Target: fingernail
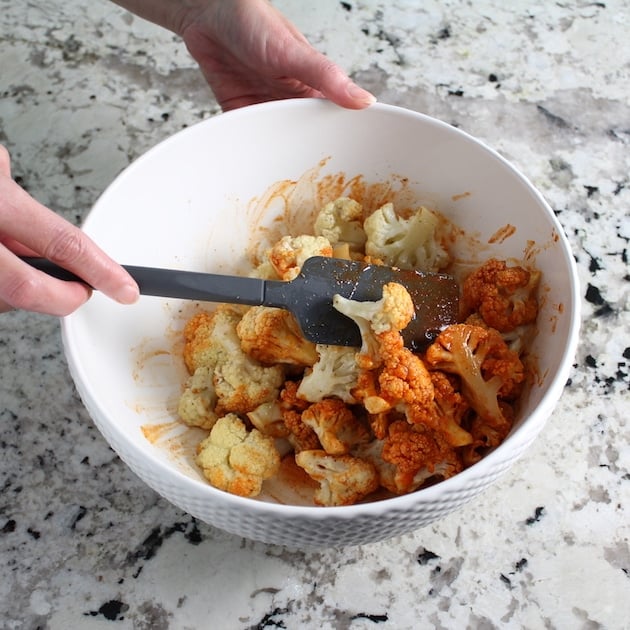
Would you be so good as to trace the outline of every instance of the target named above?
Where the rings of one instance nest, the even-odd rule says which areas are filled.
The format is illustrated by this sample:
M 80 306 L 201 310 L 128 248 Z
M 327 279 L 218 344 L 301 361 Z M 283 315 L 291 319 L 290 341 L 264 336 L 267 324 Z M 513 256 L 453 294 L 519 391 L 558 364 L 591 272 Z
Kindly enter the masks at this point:
M 367 105 L 371 105 L 377 100 L 375 96 L 369 92 L 364 89 L 353 83 L 349 83 L 347 91 L 350 97 L 356 100 L 361 101 Z
M 139 296 L 139 291 L 138 286 L 134 283 L 124 285 L 117 291 L 116 298 L 119 303 L 124 304 L 133 304 L 138 300 Z

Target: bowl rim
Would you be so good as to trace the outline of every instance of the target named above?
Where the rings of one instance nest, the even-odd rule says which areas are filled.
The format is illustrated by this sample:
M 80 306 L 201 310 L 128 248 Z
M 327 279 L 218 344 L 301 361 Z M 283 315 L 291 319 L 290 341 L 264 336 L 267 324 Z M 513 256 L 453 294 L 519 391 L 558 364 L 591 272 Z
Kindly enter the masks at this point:
M 228 508 L 248 511 L 267 516 L 279 515 L 320 520 L 354 518 L 360 516 L 374 516 L 384 510 L 406 512 L 411 504 L 440 502 L 463 489 L 482 490 L 488 483 L 475 483 L 496 466 L 493 481 L 508 468 L 502 456 L 508 445 L 516 445 L 519 457 L 539 433 L 560 398 L 571 370 L 579 339 L 581 304 L 577 266 L 564 230 L 548 203 L 530 180 L 496 150 L 464 130 L 426 114 L 399 106 L 377 102 L 359 113 L 381 112 L 409 117 L 457 135 L 463 140 L 473 143 L 500 163 L 512 176 L 521 181 L 537 203 L 541 206 L 558 235 L 558 241 L 568 269 L 569 297 L 572 307 L 568 311 L 567 341 L 560 362 L 560 368 L 550 381 L 538 405 L 519 427 L 513 430 L 499 446 L 478 462 L 446 480 L 408 494 L 346 506 L 319 506 L 284 504 L 234 495 L 216 488 L 202 480 L 194 479 L 128 439 L 121 426 L 111 422 L 101 414 L 84 374 L 75 338 L 74 320 L 80 310 L 61 319 L 61 335 L 66 360 L 77 390 L 91 418 L 121 459 L 150 486 L 155 488 L 152 482 L 139 472 L 122 450 L 130 451 L 136 459 L 148 461 L 156 468 L 156 476 L 170 478 L 177 484 L 182 483 L 197 496 L 207 494 L 209 500 L 215 500 Z M 219 124 L 228 117 L 236 118 L 265 110 L 310 109 L 315 112 L 339 107 L 320 98 L 294 98 L 252 105 L 214 115 L 177 132 L 162 140 L 142 154 L 117 175 L 101 194 L 86 216 L 82 228 L 89 228 L 90 219 L 109 190 L 131 175 L 138 166 L 169 144 L 184 135 L 194 133 L 198 127 Z

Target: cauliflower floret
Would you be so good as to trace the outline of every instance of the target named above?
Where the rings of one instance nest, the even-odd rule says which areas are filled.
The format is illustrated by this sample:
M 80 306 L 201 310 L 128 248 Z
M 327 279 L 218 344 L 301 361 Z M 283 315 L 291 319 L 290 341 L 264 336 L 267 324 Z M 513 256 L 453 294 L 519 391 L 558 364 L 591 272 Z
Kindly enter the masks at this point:
M 338 295 L 334 296 L 334 305 L 336 309 L 349 317 L 366 321 L 374 333 L 378 334 L 392 330 L 399 331 L 405 328 L 414 316 L 415 311 L 413 302 L 409 293 L 403 285 L 393 282 L 383 285 L 382 298 L 376 301 L 357 301 Z
M 369 414 L 370 425 L 375 436 L 380 439 L 384 438 L 392 420 L 391 409 L 404 415 L 408 423 L 415 425 L 423 425 L 441 433 L 452 446 L 459 446 L 471 443 L 472 439 L 469 433 L 462 429 L 459 423 L 468 406 L 460 395 L 454 391 L 445 375 L 438 372 L 430 373 L 423 360 L 404 346 L 402 338 L 391 334 L 385 334 L 380 336 L 382 364 L 378 371 L 365 371 L 361 376 L 355 394 L 359 397 Z
M 229 412 L 246 413 L 265 403 L 276 399 L 285 376 L 281 365 L 263 366 L 244 352 L 241 347 L 241 343 L 236 331 L 241 315 L 238 311 L 222 304 L 214 313 L 201 313 L 193 317 L 186 326 L 184 333 L 185 338 L 184 355 L 186 364 L 193 375 L 200 366 L 211 370 L 214 390 L 217 399 L 214 411 L 219 415 Z
M 190 374 L 194 373 L 197 368 L 201 366 L 212 368 L 219 362 L 228 358 L 235 352 L 240 352 L 240 341 L 236 333 L 236 326 L 241 317 L 240 313 L 234 308 L 228 305 L 220 305 L 214 312 L 198 312 L 187 323 L 184 329 L 184 348 L 183 352 L 184 360 Z
M 407 269 L 416 269 L 422 271 L 438 271 L 446 266 L 449 260 L 447 252 L 439 242 L 436 234 L 439 220 L 436 214 L 424 207 L 420 207 L 408 218 L 401 218 L 395 211 L 392 203 L 387 203 L 364 220 L 364 229 L 367 235 L 365 250 L 367 255 L 382 259 L 387 265 Z
M 383 363 L 378 378 L 379 397 L 388 403 L 390 408 L 395 407 L 402 412 L 411 407 L 427 408 L 433 402 L 434 390 L 431 376 L 422 359 L 404 346 L 402 337 L 390 334 L 381 336 L 381 346 L 380 350 Z M 385 410 L 381 407 L 376 409 L 367 409 L 375 413 Z
M 311 366 L 317 361 L 318 355 L 315 344 L 304 338 L 294 317 L 289 311 L 283 309 L 261 306 L 254 306 L 247 311 L 237 325 L 236 331 L 241 342 L 241 348 L 251 357 L 264 364 L 274 364 L 279 363 L 303 366 Z
M 272 401 L 276 399 L 284 381 L 284 370 L 278 365 L 266 367 L 261 365 L 241 351 L 227 360 L 216 365 L 213 375 L 213 381 L 218 400 L 216 408 L 217 413 L 222 414 L 228 412 L 242 413 L 244 414 L 253 410 L 263 403 Z
M 383 437 L 383 430 L 389 425 L 386 414 L 392 409 L 405 414 L 410 422 L 417 422 L 418 413 L 425 413 L 432 406 L 434 393 L 431 376 L 422 359 L 404 346 L 404 341 L 400 334 L 389 331 L 378 336 L 381 364 L 378 369 L 367 369 L 361 372 L 354 394 L 371 416 L 370 422 L 377 437 Z
M 310 402 L 319 402 L 324 398 L 336 397 L 350 404 L 357 402 L 351 392 L 357 383 L 359 368 L 356 361 L 356 349 L 345 346 L 337 346 L 318 344 L 316 348 L 318 355 L 318 359 L 311 368 L 306 370 L 297 390 L 297 396 Z
M 439 433 L 431 431 L 422 425 L 410 425 L 406 420 L 397 420 L 390 425 L 387 436 L 382 443 L 381 457 L 385 465 L 381 471 L 381 484 L 395 494 L 404 494 L 416 490 L 429 480 L 435 478 L 446 479 L 461 471 L 462 465 L 455 450 L 442 437 Z M 388 464 L 394 467 L 389 469 Z
M 197 368 L 189 380 L 178 402 L 178 416 L 185 424 L 206 429 L 211 429 L 217 418 L 215 411 L 217 396 L 213 383 L 213 374 L 211 369 L 205 366 Z
M 374 465 L 370 462 L 348 455 L 330 455 L 322 450 L 304 450 L 297 454 L 295 458 L 296 462 L 311 478 L 319 483 L 319 488 L 315 491 L 314 500 L 316 504 L 326 506 L 337 506 L 354 504 L 379 488 L 379 477 Z
M 319 212 L 314 223 L 314 231 L 316 235 L 326 237 L 331 245 L 335 246 L 339 243 L 347 243 L 350 251 L 358 251 L 363 249 L 367 237 L 362 225 L 363 219 L 363 208 L 361 204 L 349 197 L 342 197 L 326 204 Z
M 268 258 L 280 279 L 287 281 L 295 279 L 299 274 L 303 263 L 310 257 L 318 256 L 331 257 L 334 252 L 329 240 L 322 236 L 302 235 L 297 237 L 287 236 L 282 237 L 267 253 Z
M 523 365 L 516 353 L 510 351 L 498 332 L 494 330 L 465 324 L 456 324 L 445 329 L 427 350 L 425 359 L 432 368 L 457 375 L 461 378 L 463 395 L 477 414 L 500 434 L 502 440 L 509 430 L 511 423 L 502 411 L 498 400 L 502 390 L 510 394 L 524 379 Z
M 369 439 L 370 435 L 367 429 L 356 417 L 342 400 L 329 398 L 309 406 L 301 415 L 302 422 L 314 430 L 318 437 L 322 447 L 329 455 L 340 455 L 348 453 L 352 447 Z
M 504 260 L 490 259 L 467 277 L 463 284 L 463 306 L 470 312 L 477 312 L 487 325 L 503 333 L 510 332 L 523 325 L 533 323 L 536 319 L 538 311 L 538 303 L 536 295 L 540 278 L 540 272 L 527 270 L 519 266 L 508 267 Z
M 380 362 L 379 341 L 378 336 L 388 332 L 398 333 L 406 327 L 415 315 L 415 308 L 411 297 L 405 286 L 391 281 L 383 286 L 381 300 L 362 302 L 350 299 L 337 294 L 333 298 L 333 304 L 334 308 L 354 321 L 358 325 L 361 336 L 362 342 L 360 354 L 357 358 L 360 367 L 367 369 L 374 367 Z
M 213 486 L 236 495 L 248 497 L 256 496 L 260 493 L 263 481 L 275 475 L 280 468 L 280 457 L 275 447 L 273 439 L 260 433 L 256 428 L 248 431 L 243 421 L 235 414 L 230 413 L 217 420 L 208 437 L 198 444 L 196 462 L 201 468 L 205 477 Z

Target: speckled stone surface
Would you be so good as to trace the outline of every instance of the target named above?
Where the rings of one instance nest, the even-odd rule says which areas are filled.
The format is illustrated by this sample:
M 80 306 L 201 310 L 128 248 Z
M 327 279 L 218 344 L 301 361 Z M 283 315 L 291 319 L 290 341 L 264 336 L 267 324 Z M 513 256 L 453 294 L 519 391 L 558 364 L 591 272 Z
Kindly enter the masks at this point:
M 583 285 L 583 337 L 567 389 L 540 438 L 515 467 L 473 503 L 432 526 L 389 541 L 364 547 L 316 552 L 293 552 L 236 538 L 198 522 L 154 494 L 127 469 L 96 431 L 74 390 L 61 349 L 57 320 L 17 312 L 0 316 L 0 627 L 8 629 L 243 629 L 247 628 L 396 629 L 436 628 L 620 629 L 630 627 L 630 315 L 628 251 L 630 236 L 630 7 L 626 1 L 586 2 L 351 0 L 277 0 L 277 4 L 311 39 L 384 102 L 406 106 L 439 117 L 487 141 L 521 169 L 546 196 L 571 240 Z M 178 129 L 219 112 L 208 89 L 178 39 L 106 2 L 0 0 L 0 139 L 12 151 L 14 176 L 37 198 L 77 223 L 117 173 L 145 150 Z

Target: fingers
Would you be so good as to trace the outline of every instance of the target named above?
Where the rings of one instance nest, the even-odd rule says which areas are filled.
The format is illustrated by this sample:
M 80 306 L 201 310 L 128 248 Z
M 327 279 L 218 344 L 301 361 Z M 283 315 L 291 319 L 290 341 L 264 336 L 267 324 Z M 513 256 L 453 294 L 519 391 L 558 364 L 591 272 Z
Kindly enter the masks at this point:
M 0 145 L 0 175 L 3 175 L 10 178 L 10 159 L 8 151 L 3 145 Z
M 206 12 L 197 13 L 181 32 L 189 51 L 198 62 L 217 99 L 225 111 L 258 102 L 293 97 L 325 97 L 341 106 L 361 110 L 376 101 L 374 96 L 354 83 L 340 67 L 311 46 L 303 34 L 276 8 L 266 0 L 235 0 L 224 3 L 211 3 Z
M 34 269 L 22 261 L 4 246 L 0 246 L 0 312 L 4 312 L 14 309 L 19 309 L 59 316 L 65 316 L 77 309 L 90 297 L 91 291 L 88 286 L 75 282 L 66 282 L 55 279 Z
M 137 285 L 124 269 L 109 257 L 83 232 L 35 200 L 6 175 L 8 170 L 8 154 L 0 152 L 0 310 L 18 308 L 57 315 L 66 315 L 80 306 L 90 295 L 92 289 L 80 283 L 60 281 L 34 269 L 17 258 L 16 254 L 34 253 L 49 259 L 80 276 L 88 284 L 123 304 L 133 303 L 139 296 Z
M 284 37 L 279 36 L 275 42 L 282 42 L 283 54 L 278 54 L 277 59 L 284 67 L 278 69 L 284 73 L 286 77 L 293 78 L 332 101 L 341 106 L 352 109 L 363 109 L 376 102 L 376 97 L 366 90 L 354 83 L 340 67 L 327 57 L 313 48 L 302 33 L 284 16 L 279 11 L 275 10 L 275 22 L 276 28 L 285 29 Z
M 352 109 L 364 109 L 376 101 L 375 96 L 352 81 L 340 67 L 324 55 L 316 51 L 309 44 L 305 43 L 297 48 L 294 54 L 289 57 L 289 71 L 303 82 L 319 92 L 327 98 L 340 106 Z
M 376 97 L 372 94 L 355 83 L 336 65 L 326 59 L 325 63 L 320 61 L 325 69 L 318 73 L 319 81 L 315 80 L 311 85 L 317 89 L 327 98 L 340 106 L 352 109 L 363 109 L 371 105 L 376 102 Z

